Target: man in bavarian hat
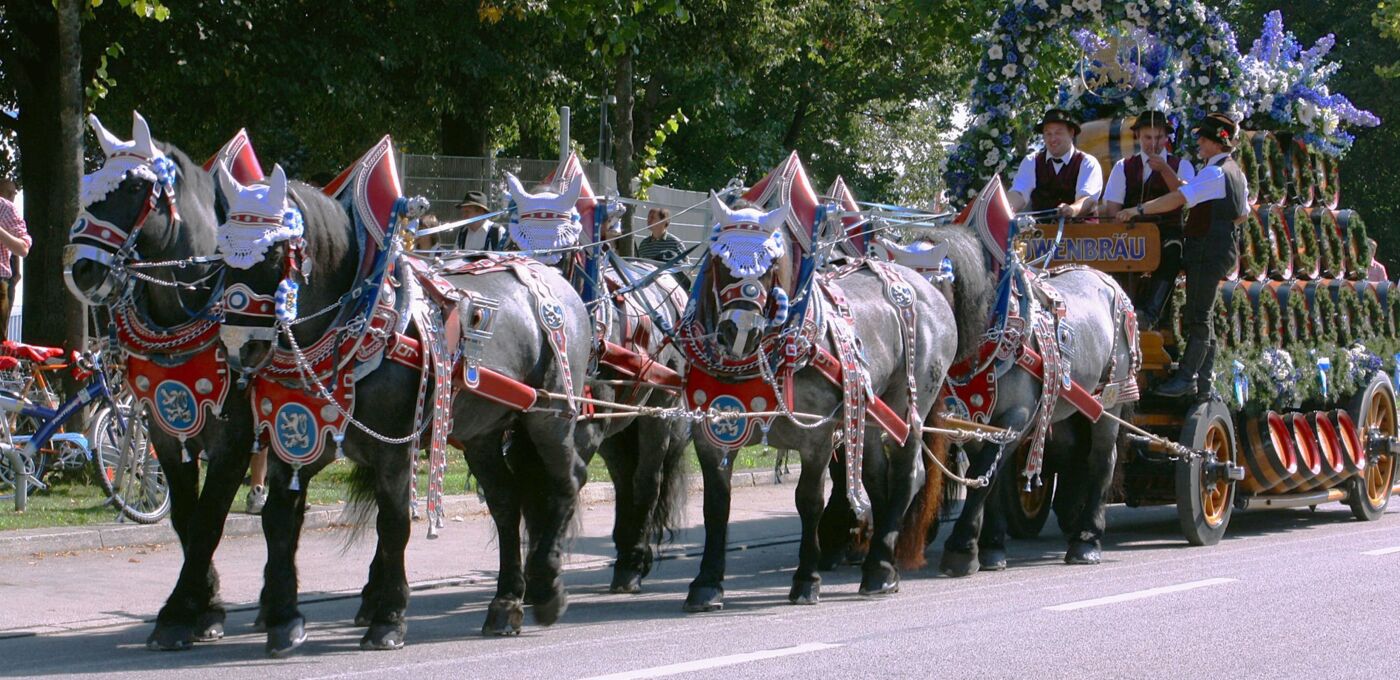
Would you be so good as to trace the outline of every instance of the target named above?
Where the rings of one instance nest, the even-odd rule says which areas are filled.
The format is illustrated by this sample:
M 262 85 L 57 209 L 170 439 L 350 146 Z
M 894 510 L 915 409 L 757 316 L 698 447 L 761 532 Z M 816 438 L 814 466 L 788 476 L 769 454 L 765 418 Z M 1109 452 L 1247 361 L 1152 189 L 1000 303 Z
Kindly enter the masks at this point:
M 1033 212 L 1056 210 L 1061 216 L 1074 217 L 1089 215 L 1103 186 L 1102 170 L 1096 158 L 1075 148 L 1074 141 L 1081 128 L 1072 114 L 1062 109 L 1050 109 L 1044 115 L 1038 127 L 1044 142 L 1043 150 L 1027 156 L 1020 165 L 1012 185 L 1009 199 L 1012 209 L 1019 212 L 1029 207 Z
M 506 229 L 487 218 L 471 223 L 457 232 L 456 247 L 461 250 L 488 251 L 502 250 L 507 241 Z M 461 202 L 456 205 L 459 211 L 460 219 L 468 219 L 485 215 L 491 211 L 487 204 L 487 196 L 481 191 L 468 191 Z
M 1123 210 L 1169 194 L 1194 178 L 1195 170 L 1191 163 L 1170 153 L 1167 149 L 1172 128 L 1165 113 L 1154 110 L 1146 110 L 1139 114 L 1131 127 L 1140 149 L 1139 153 L 1115 163 L 1106 182 L 1100 216 L 1111 220 Z M 1184 212 L 1179 209 L 1160 215 L 1159 223 L 1160 262 L 1149 281 L 1144 295 L 1136 304 L 1141 328 L 1149 329 L 1155 326 L 1165 303 L 1174 287 L 1182 262 L 1182 228 Z
M 1198 142 L 1199 156 L 1206 161 L 1200 172 L 1188 183 L 1166 195 L 1120 212 L 1117 217 L 1123 222 L 1143 215 L 1164 214 L 1186 206 L 1191 208 L 1184 225 L 1184 259 L 1187 281 L 1183 319 L 1187 337 L 1185 351 L 1181 356 L 1176 374 L 1153 392 L 1159 396 L 1182 397 L 1194 394 L 1209 398 L 1216 347 L 1212 323 L 1212 311 L 1220 284 L 1236 264 L 1239 254 L 1239 227 L 1248 217 L 1248 189 L 1245 177 L 1232 155 L 1239 126 L 1225 114 L 1213 113 L 1202 119 L 1192 131 Z

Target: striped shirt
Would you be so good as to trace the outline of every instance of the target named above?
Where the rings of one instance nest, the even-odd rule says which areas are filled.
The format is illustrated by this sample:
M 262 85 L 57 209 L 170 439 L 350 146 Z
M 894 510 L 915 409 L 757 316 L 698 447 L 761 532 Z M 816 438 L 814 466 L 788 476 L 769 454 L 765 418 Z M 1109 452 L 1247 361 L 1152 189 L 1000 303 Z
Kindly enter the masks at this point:
M 636 256 L 664 263 L 669 261 L 688 248 L 686 244 L 673 234 L 666 232 L 659 238 L 650 235 L 642 240 L 636 251 Z
M 9 232 L 32 247 L 32 240 L 27 230 L 25 221 L 18 211 L 14 203 L 0 196 L 0 227 Z M 11 260 L 11 251 L 0 242 L 0 279 L 12 279 L 13 273 L 10 266 Z

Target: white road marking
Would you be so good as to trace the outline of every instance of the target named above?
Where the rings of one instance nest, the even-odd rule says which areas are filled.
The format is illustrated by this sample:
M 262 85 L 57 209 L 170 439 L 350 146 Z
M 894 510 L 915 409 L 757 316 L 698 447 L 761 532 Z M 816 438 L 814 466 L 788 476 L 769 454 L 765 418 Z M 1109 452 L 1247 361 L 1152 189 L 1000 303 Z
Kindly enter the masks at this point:
M 724 656 L 600 676 L 595 676 L 584 680 L 632 680 L 670 676 L 685 673 L 724 667 L 764 660 L 820 651 L 841 647 L 839 644 L 817 643 L 807 643 L 801 645 L 757 652 Z
M 1400 553 L 1400 547 L 1392 547 L 1362 552 L 1361 555 L 1374 556 L 1381 556 L 1396 553 Z
M 1117 595 L 1051 606 L 1044 608 L 1050 611 L 1069 611 L 1154 597 L 1160 595 L 1235 582 L 1235 579 L 1225 578 L 1208 579 L 1130 592 Z

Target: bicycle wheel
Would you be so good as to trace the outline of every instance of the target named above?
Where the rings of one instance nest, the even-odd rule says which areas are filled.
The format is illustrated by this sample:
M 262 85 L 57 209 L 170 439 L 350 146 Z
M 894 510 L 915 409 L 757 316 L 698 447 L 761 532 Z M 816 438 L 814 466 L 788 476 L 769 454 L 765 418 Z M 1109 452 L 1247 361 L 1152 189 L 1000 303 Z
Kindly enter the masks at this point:
M 170 512 L 169 486 L 149 441 L 146 418 L 138 411 L 122 408 L 122 419 L 130 432 L 124 430 L 110 407 L 103 407 L 93 415 L 90 440 L 93 450 L 93 459 L 98 471 L 99 481 L 112 501 L 126 517 L 139 523 L 150 524 L 158 522 Z

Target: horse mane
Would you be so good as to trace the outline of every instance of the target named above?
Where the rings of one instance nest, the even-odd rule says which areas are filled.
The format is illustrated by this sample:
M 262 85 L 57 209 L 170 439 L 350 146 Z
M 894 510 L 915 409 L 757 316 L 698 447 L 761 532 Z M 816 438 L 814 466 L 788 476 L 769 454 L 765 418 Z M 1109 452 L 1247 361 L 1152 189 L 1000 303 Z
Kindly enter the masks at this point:
M 171 229 L 166 246 L 171 249 L 181 238 L 188 239 L 193 254 L 210 254 L 215 250 L 214 239 L 218 217 L 216 213 L 218 200 L 217 191 L 213 177 L 174 144 L 156 141 L 154 146 L 175 162 L 177 169 L 176 194 L 181 220 L 193 227 L 189 229 Z
M 303 215 L 304 231 L 308 254 L 312 257 L 312 277 L 317 271 L 326 274 L 337 271 L 352 249 L 351 235 L 352 224 L 347 207 L 327 196 L 318 188 L 300 181 L 289 182 L 289 194 Z
M 957 361 L 973 355 L 977 350 L 985 333 L 994 300 L 995 286 L 987 266 L 982 244 L 972 230 L 963 225 L 948 225 L 931 228 L 925 235 L 933 242 L 948 244 L 947 257 L 953 262 L 954 272 L 953 296 L 949 301 L 953 308 L 958 334 Z

